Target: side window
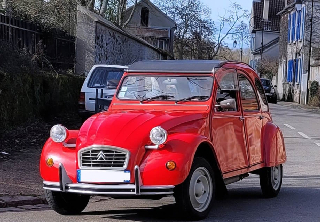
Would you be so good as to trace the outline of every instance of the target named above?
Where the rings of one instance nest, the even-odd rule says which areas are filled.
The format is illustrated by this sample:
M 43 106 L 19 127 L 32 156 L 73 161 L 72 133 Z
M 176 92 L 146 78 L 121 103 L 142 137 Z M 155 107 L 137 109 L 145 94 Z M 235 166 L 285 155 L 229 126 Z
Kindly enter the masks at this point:
M 217 92 L 216 97 L 216 103 L 215 108 L 216 112 L 231 112 L 238 111 L 237 97 L 238 87 L 237 78 L 237 74 L 236 70 L 228 69 L 224 70 L 219 70 L 216 75 L 216 80 L 218 84 Z
M 262 85 L 260 80 L 257 77 L 255 80 L 255 84 L 258 91 L 259 95 L 261 99 L 262 105 L 262 111 L 266 111 L 270 110 L 268 108 L 268 104 L 266 96 Z
M 242 74 L 240 74 L 239 77 L 239 83 L 240 91 L 242 106 L 244 111 L 255 111 L 259 110 L 259 104 L 256 96 L 255 91 L 249 80 Z

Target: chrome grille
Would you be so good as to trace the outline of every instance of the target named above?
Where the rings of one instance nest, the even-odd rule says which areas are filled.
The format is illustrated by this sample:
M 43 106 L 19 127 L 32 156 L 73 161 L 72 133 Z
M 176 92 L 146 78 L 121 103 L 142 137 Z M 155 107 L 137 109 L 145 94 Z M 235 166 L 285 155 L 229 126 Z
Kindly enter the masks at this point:
M 129 152 L 126 150 L 121 148 L 111 147 L 104 147 L 98 146 L 100 147 L 93 146 L 95 147 L 90 147 L 80 150 L 79 155 L 79 159 L 80 167 L 81 169 L 85 168 L 96 169 L 126 169 L 127 167 L 128 162 L 129 158 Z

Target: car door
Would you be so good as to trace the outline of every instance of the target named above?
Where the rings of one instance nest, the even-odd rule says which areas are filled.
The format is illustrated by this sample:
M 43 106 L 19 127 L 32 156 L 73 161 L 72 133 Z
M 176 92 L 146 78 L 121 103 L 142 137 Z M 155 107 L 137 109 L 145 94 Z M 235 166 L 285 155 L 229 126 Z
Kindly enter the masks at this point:
M 239 101 L 239 90 L 236 70 L 232 69 L 221 69 L 216 73 L 215 88 L 215 101 L 212 119 L 212 138 L 214 147 L 222 172 L 227 173 L 238 170 L 248 168 L 248 157 L 245 142 L 245 138 L 243 118 Z
M 261 135 L 263 123 L 263 118 L 257 93 L 254 85 L 249 78 L 246 73 L 238 70 L 238 77 L 239 81 L 240 93 L 242 109 L 244 120 L 246 134 L 246 138 L 249 157 L 249 165 L 253 166 L 263 162 L 263 154 L 261 142 Z

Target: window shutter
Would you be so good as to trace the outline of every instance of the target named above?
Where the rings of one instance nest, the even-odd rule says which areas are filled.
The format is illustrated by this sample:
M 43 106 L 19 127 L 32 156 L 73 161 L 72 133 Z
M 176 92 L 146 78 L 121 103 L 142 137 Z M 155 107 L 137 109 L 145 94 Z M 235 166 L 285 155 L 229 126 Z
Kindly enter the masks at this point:
M 301 27 L 302 25 L 301 32 L 301 39 L 304 39 L 305 25 L 305 19 L 306 9 L 304 6 L 302 9 L 302 23 Z
M 301 39 L 301 11 L 297 11 L 297 26 L 296 35 L 296 39 L 299 40 Z
M 287 82 L 292 82 L 292 78 L 293 66 L 293 60 L 289 60 L 288 65 L 288 69 Z
M 288 40 L 289 44 L 291 41 L 290 36 L 291 38 L 291 16 L 292 15 L 288 14 Z
M 295 15 L 297 14 L 293 13 L 291 14 L 292 18 L 292 32 L 291 36 L 293 37 L 291 37 L 293 42 L 294 41 L 296 40 L 295 37 L 296 22 L 296 16 Z
M 298 82 L 298 73 L 299 63 L 299 59 L 295 59 L 294 61 L 295 65 L 295 71 L 294 69 L 295 78 L 295 82 Z
M 300 58 L 299 61 L 299 83 L 301 83 L 302 76 L 303 70 L 302 58 Z

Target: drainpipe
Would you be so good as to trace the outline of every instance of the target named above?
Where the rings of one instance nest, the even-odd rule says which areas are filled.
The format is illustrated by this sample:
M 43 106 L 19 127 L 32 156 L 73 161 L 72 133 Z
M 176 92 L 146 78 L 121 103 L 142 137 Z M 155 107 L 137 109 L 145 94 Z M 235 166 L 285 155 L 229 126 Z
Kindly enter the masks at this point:
M 309 47 L 309 53 L 308 64 L 308 68 L 307 85 L 307 93 L 306 104 L 310 103 L 309 102 L 309 82 L 311 74 L 311 57 L 312 45 L 312 41 L 313 25 L 313 20 L 314 4 L 314 0 L 312 0 L 311 11 L 310 26 L 310 30 Z

